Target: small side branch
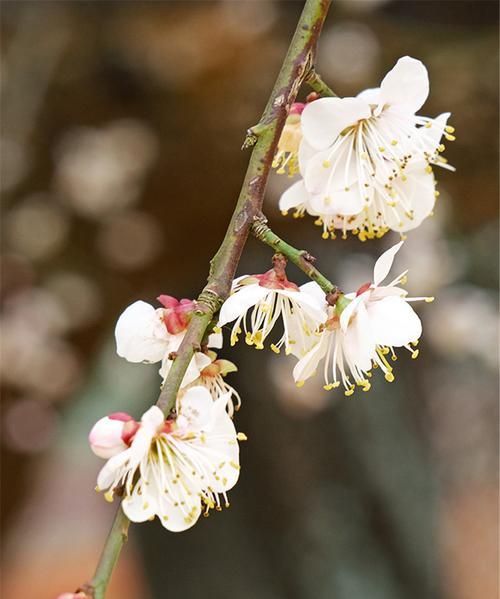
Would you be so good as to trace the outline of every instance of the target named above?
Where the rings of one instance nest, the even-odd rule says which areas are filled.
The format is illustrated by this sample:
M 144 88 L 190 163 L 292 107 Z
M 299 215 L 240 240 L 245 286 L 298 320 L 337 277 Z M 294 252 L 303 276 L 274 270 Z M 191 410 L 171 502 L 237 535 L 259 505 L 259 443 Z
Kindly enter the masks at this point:
M 337 97 L 337 94 L 325 83 L 320 75 L 312 68 L 309 72 L 304 81 L 310 86 L 312 90 L 316 92 L 322 97 Z
M 333 284 L 314 266 L 315 258 L 306 251 L 295 248 L 276 235 L 267 225 L 264 217 L 260 217 L 255 219 L 252 229 L 252 233 L 256 238 L 270 246 L 278 253 L 283 255 L 301 270 L 312 280 L 316 282 L 327 295 L 334 296 L 338 293 L 338 288 Z

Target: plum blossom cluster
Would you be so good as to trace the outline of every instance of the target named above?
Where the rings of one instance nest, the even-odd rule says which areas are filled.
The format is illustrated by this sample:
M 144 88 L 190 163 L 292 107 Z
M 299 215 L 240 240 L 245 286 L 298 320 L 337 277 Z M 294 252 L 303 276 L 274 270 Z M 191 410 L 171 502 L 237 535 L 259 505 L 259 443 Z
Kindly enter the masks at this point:
M 97 491 L 104 491 L 104 497 L 110 502 L 117 493 L 122 496 L 122 510 L 131 521 L 142 522 L 157 517 L 166 529 L 177 532 L 190 528 L 202 513 L 208 515 L 210 509 L 220 510 L 229 506 L 227 493 L 237 481 L 240 467 L 238 442 L 246 439 L 245 434 L 236 432 L 232 417 L 241 404 L 240 396 L 225 380 L 226 375 L 238 369 L 232 362 L 218 358 L 212 348 L 221 348 L 222 333 L 208 335 L 207 343 L 195 352 L 182 381 L 176 402 L 175 411 L 166 418 L 161 409 L 154 405 L 146 411 L 139 422 L 127 413 L 115 413 L 100 419 L 89 433 L 90 447 L 97 456 L 107 460 L 97 478 Z M 134 302 L 119 317 L 115 330 L 117 353 L 131 362 L 160 363 L 159 373 L 163 379 L 167 375 L 196 306 L 194 301 L 163 295 L 158 298 L 163 307 L 156 308 L 143 301 Z
M 421 321 L 410 305 L 413 301 L 432 301 L 433 297 L 409 297 L 401 286 L 406 280 L 406 271 L 384 285 L 395 256 L 403 242 L 400 242 L 381 255 L 374 266 L 373 281 L 362 285 L 353 293 L 336 293 L 331 299 L 314 280 L 300 287 L 289 281 L 281 268 L 277 274 L 273 269 L 266 274 L 241 277 L 233 282 L 233 293 L 223 305 L 220 312 L 219 327 L 232 322 L 231 343 L 236 342 L 240 334 L 244 334 L 247 343 L 260 349 L 279 320 L 283 328 L 281 339 L 269 346 L 277 353 L 283 346 L 286 354 L 292 354 L 298 360 L 292 372 L 297 386 L 302 387 L 306 380 L 314 376 L 323 362 L 324 389 L 329 390 L 342 386 L 346 396 L 352 395 L 357 385 L 368 392 L 373 369 L 379 369 L 390 383 L 394 380 L 392 361 L 397 360 L 394 348 L 405 347 L 415 359 L 418 355 L 417 344 L 422 332 Z
M 233 418 L 242 403 L 239 394 L 225 379 L 237 366 L 216 354 L 223 344 L 222 329 L 227 330 L 231 347 L 242 338 L 249 346 L 294 356 L 293 376 L 298 388 L 315 375 L 322 378 L 325 391 L 340 388 L 349 397 L 358 389 L 369 391 L 374 370 L 380 371 L 387 382 L 395 381 L 396 348 L 404 348 L 416 359 L 422 326 L 411 302 L 434 300 L 430 297 L 409 297 L 404 288 L 406 271 L 390 280 L 389 274 L 402 240 L 382 254 L 375 263 L 372 280 L 350 293 L 342 293 L 313 268 L 304 268 L 313 280 L 300 287 L 286 277 L 286 256 L 277 252 L 271 269 L 262 274 L 240 276 L 233 281 L 231 293 L 219 310 L 217 326 L 212 325 L 191 358 L 178 389 L 174 410 L 165 415 L 158 406 L 151 406 L 138 421 L 123 411 L 99 419 L 88 436 L 92 451 L 106 461 L 98 475 L 96 488 L 109 501 L 119 494 L 124 514 L 135 523 L 158 518 L 166 529 L 177 532 L 191 528 L 202 515 L 229 505 L 227 492 L 237 483 L 240 468 L 239 443 L 247 437 L 236 431 Z M 272 165 L 278 172 L 301 176 L 279 199 L 282 212 L 294 209 L 296 217 L 308 213 L 316 218 L 325 238 L 335 238 L 338 229 L 345 238 L 349 230 L 362 241 L 384 235 L 389 229 L 402 233 L 418 226 L 432 211 L 437 194 L 433 166 L 449 167 L 443 156 L 442 138 L 453 141 L 453 128 L 448 125 L 449 112 L 434 119 L 416 115 L 428 96 L 429 84 L 426 66 L 411 57 L 402 57 L 377 88 L 366 90 L 354 98 L 308 97 L 306 104 L 294 103 L 290 109 Z M 115 326 L 117 354 L 133 363 L 159 364 L 160 379 L 165 382 L 197 308 L 197 301 L 160 295 L 158 307 L 138 300 L 125 309 Z
M 427 68 L 418 60 L 407 56 L 400 59 L 384 78 L 379 88 L 368 89 L 354 97 L 318 99 L 291 111 L 274 161 L 280 174 L 290 164 L 289 174 L 300 173 L 300 179 L 283 193 L 278 204 L 284 215 L 294 210 L 294 216 L 311 215 L 322 229 L 323 239 L 335 238 L 339 230 L 345 239 L 349 230 L 362 241 L 383 236 L 389 229 L 402 233 L 415 228 L 432 213 L 438 192 L 433 171 L 435 165 L 453 170 L 441 153 L 445 150 L 442 138 L 453 142 L 453 127 L 447 124 L 450 113 L 443 113 L 434 119 L 416 114 L 428 97 L 429 83 Z

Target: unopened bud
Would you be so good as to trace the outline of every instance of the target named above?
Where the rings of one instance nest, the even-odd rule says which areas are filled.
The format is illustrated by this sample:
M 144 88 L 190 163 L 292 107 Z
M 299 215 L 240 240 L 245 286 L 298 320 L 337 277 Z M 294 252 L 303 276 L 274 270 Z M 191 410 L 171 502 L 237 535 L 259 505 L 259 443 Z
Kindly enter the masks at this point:
M 108 459 L 126 449 L 131 438 L 139 426 L 130 415 L 121 412 L 112 414 L 97 421 L 91 430 L 88 437 L 90 446 L 93 452 L 101 458 Z

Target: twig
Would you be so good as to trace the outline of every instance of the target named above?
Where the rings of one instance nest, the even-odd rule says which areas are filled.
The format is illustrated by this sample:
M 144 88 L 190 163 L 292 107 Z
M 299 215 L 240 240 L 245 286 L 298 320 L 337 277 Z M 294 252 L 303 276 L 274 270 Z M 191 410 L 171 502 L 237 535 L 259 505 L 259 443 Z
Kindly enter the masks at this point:
M 322 97 L 337 97 L 337 94 L 325 83 L 320 75 L 315 71 L 313 66 L 305 78 L 305 82 L 316 92 Z
M 338 288 L 333 284 L 314 266 L 315 258 L 306 251 L 297 249 L 290 245 L 275 234 L 267 225 L 265 217 L 257 217 L 252 227 L 252 232 L 256 238 L 267 244 L 277 252 L 284 255 L 290 261 L 306 274 L 309 278 L 317 283 L 326 294 L 333 294 L 338 292 Z
M 305 76 L 313 61 L 319 36 L 330 5 L 331 0 L 306 0 L 305 5 L 286 56 L 259 125 L 253 128 L 258 131 L 241 191 L 222 244 L 212 260 L 207 284 L 197 300 L 197 310 L 192 318 L 157 402 L 167 416 L 175 404 L 177 393 L 194 351 L 195 347 L 199 346 L 212 317 L 229 294 L 236 269 L 244 246 L 255 217 L 260 214 L 269 172 L 281 133 L 291 105 L 294 101 Z M 128 522 L 119 506 L 115 521 L 106 541 L 102 556 L 91 584 L 87 586 L 86 592 L 96 599 L 103 599 L 111 575 L 124 541 L 123 531 Z

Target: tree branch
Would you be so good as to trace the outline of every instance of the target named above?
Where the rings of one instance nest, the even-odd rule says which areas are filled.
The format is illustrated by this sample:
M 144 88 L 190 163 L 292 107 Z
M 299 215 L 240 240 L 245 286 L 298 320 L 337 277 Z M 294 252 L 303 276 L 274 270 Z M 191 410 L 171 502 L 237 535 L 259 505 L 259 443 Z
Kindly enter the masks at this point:
M 259 124 L 251 130 L 256 134 L 252 152 L 240 194 L 222 244 L 212 260 L 207 283 L 197 301 L 197 306 L 158 399 L 157 404 L 167 416 L 174 406 L 180 385 L 194 352 L 194 348 L 199 345 L 214 314 L 229 294 L 236 269 L 251 227 L 261 210 L 267 181 L 275 151 L 291 105 L 294 101 L 306 74 L 312 66 L 320 33 L 332 0 L 306 0 L 300 19 L 273 89 Z M 118 505 L 118 511 L 92 582 L 86 588 L 86 592 L 95 599 L 103 599 L 109 580 L 125 539 L 123 532 L 128 526 L 128 521 Z
M 290 261 L 306 274 L 310 279 L 316 282 L 327 295 L 338 293 L 338 288 L 327 279 L 319 270 L 314 267 L 315 258 L 306 251 L 297 249 L 287 243 L 275 234 L 267 225 L 264 217 L 256 218 L 252 228 L 252 232 L 255 237 L 270 246 L 277 252 L 284 255 Z
M 316 92 L 322 97 L 337 97 L 337 94 L 325 83 L 320 75 L 316 72 L 313 66 L 305 78 L 305 82 Z

